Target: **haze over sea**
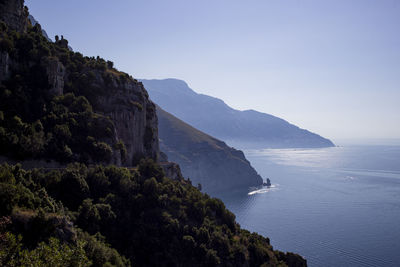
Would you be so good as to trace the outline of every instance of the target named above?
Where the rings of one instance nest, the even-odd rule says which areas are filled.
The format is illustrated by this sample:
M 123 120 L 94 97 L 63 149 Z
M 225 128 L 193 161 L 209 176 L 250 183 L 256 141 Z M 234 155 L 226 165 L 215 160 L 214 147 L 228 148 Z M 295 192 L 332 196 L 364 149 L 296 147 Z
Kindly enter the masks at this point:
M 364 145 L 345 145 L 347 146 L 318 149 L 271 149 L 245 150 L 246 156 L 256 170 L 265 178 L 270 178 L 273 185 L 271 189 L 256 191 L 251 194 L 241 193 L 220 196 L 230 210 L 234 212 L 242 227 L 269 237 L 274 248 L 298 253 L 307 258 L 309 266 L 400 266 L 400 146 Z

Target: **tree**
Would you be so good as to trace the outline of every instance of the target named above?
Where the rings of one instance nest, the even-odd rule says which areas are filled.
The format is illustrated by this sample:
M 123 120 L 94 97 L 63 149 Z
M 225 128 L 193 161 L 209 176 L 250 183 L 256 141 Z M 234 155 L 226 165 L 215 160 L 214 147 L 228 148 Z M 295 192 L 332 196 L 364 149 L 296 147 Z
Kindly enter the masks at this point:
M 115 64 L 111 61 L 107 61 L 107 67 L 110 69 L 112 69 L 114 65 Z

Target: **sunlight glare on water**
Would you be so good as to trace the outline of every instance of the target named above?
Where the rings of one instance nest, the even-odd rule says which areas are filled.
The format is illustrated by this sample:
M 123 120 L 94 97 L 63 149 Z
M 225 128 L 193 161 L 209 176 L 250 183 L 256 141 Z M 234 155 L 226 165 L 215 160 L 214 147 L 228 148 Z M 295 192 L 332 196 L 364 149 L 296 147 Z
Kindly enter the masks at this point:
M 400 146 L 350 146 L 318 149 L 262 149 L 245 151 L 246 156 L 263 178 L 270 178 L 274 188 L 265 188 L 245 194 L 233 194 L 221 195 L 228 208 L 236 214 L 238 222 L 245 228 L 270 237 L 272 245 L 279 250 L 296 252 L 306 257 L 310 266 L 400 266 L 400 223 Z

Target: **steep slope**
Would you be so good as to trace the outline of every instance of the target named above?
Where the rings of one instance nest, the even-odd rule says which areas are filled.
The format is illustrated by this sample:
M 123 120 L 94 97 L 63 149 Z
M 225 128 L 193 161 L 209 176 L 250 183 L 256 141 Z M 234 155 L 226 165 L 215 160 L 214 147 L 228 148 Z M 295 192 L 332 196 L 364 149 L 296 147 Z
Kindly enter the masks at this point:
M 13 1 L 3 0 L 1 1 L 0 2 L 0 19 L 5 22 L 6 22 L 9 28 L 18 32 L 22 32 L 26 30 L 27 26 L 27 21 L 28 13 L 26 9 L 24 7 L 24 0 L 17 0 Z
M 0 165 L 0 266 L 132 266 L 287 266 L 306 266 L 306 261 L 298 255 L 274 250 L 266 238 L 242 229 L 235 221 L 235 216 L 227 210 L 222 202 L 202 193 L 177 174 L 175 179 L 167 178 L 162 168 L 166 164 L 156 163 L 158 152 L 157 117 L 154 104 L 150 100 L 142 85 L 128 75 L 115 69 L 112 63 L 100 58 L 90 58 L 68 50 L 68 40 L 56 38 L 54 44 L 45 39 L 39 23 L 32 27 L 27 19 L 29 14 L 23 0 L 1 0 L 0 8 L 0 155 L 21 162 L 27 159 L 65 162 L 75 162 L 67 166 L 62 165 L 58 168 L 49 168 L 25 170 L 18 164 L 11 166 L 4 164 Z M 131 166 L 130 168 L 118 167 L 109 163 Z
M 201 184 L 204 192 L 213 193 L 223 190 L 238 189 L 247 190 L 249 187 L 262 185 L 262 179 L 252 167 L 245 157 L 242 151 L 229 147 L 223 142 L 212 137 L 194 128 L 165 111 L 157 106 L 157 112 L 159 123 L 160 149 L 167 154 L 169 160 L 176 162 L 180 165 L 182 172 L 185 177 L 189 177 L 194 185 Z
M 112 62 L 100 58 L 88 57 L 68 49 L 68 41 L 57 37 L 55 42 L 49 42 L 42 34 L 41 26 L 37 24 L 32 27 L 29 23 L 27 10 L 23 8 L 23 1 L 1 1 L 0 19 L 7 22 L 1 24 L 0 41 L 0 95 L 2 99 L 0 106 L 1 117 L 0 124 L 0 150 L 6 150 L 8 156 L 21 159 L 51 157 L 68 162 L 74 161 L 97 162 L 96 155 L 104 154 L 100 161 L 120 165 L 131 166 L 137 164 L 140 158 L 147 157 L 157 160 L 159 151 L 156 113 L 155 108 L 142 84 L 128 75 L 115 69 Z M 76 121 L 80 119 L 85 121 L 80 124 Z
M 36 169 L 29 171 L 22 170 L 19 166 L 0 165 L 0 266 L 131 266 L 122 255 L 129 259 L 133 266 L 298 266 L 306 266 L 306 261 L 296 254 L 280 252 L 272 249 L 269 239 L 242 229 L 235 221 L 235 215 L 226 209 L 222 201 L 203 194 L 184 180 L 177 181 L 165 178 L 160 168 L 151 161 L 142 161 L 137 169 L 97 166 L 88 167 L 81 164 L 71 165 L 64 169 L 49 171 Z M 106 245 L 106 240 L 113 248 Z
M 188 87 L 184 81 L 173 79 L 167 79 L 163 80 L 141 80 L 150 95 L 151 99 L 159 105 L 163 109 L 200 130 L 215 137 L 225 141 L 232 145 L 249 147 L 253 146 L 258 147 L 284 148 L 295 147 L 326 147 L 335 145 L 329 140 L 291 124 L 284 120 L 274 116 L 252 110 L 241 111 L 233 109 L 227 105 L 222 100 L 205 95 L 198 94 Z

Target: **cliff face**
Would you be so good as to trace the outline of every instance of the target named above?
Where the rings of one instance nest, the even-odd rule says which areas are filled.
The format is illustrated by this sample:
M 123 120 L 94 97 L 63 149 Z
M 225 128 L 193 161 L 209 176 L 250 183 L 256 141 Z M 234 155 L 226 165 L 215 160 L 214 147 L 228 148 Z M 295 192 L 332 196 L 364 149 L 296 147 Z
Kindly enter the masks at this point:
M 48 78 L 48 81 L 51 88 L 51 94 L 56 95 L 61 95 L 63 94 L 64 84 L 64 78 L 65 74 L 66 74 L 64 65 L 57 59 L 50 59 L 45 65 Z
M 115 127 L 115 132 L 117 140 L 122 140 L 125 145 L 127 152 L 126 161 L 126 165 L 131 165 L 135 163 L 140 159 L 144 157 L 148 157 L 157 160 L 159 151 L 158 136 L 158 122 L 154 103 L 149 100 L 148 95 L 143 86 L 139 83 L 133 80 L 129 80 L 124 83 L 119 85 L 114 79 L 106 85 L 104 79 L 98 74 L 97 78 L 93 81 L 92 86 L 100 88 L 105 88 L 113 93 L 99 96 L 96 101 L 95 110 L 111 118 Z
M 53 43 L 45 39 L 39 26 L 29 27 L 25 30 L 11 14 L 12 6 L 23 11 L 23 1 L 1 1 L 2 6 L 0 20 L 14 25 L 8 28 L 0 24 L 0 152 L 0 162 L 5 155 L 17 160 L 32 160 L 32 167 L 42 167 L 38 160 L 54 160 L 58 163 L 77 162 L 66 167 L 62 165 L 47 165 L 46 169 L 27 171 L 17 166 L 0 165 L 1 180 L 0 187 L 0 248 L 4 257 L 0 257 L 0 266 L 20 266 L 27 262 L 34 266 L 51 261 L 56 266 L 84 266 L 93 265 L 131 266 L 130 262 L 120 255 L 128 256 L 134 266 L 285 266 L 291 262 L 293 266 L 306 266 L 306 261 L 297 255 L 293 256 L 273 250 L 268 239 L 240 228 L 233 214 L 227 210 L 221 201 L 202 194 L 182 178 L 178 164 L 165 162 L 156 164 L 150 160 L 142 160 L 136 169 L 119 168 L 102 165 L 113 160 L 117 165 L 133 165 L 139 159 L 145 157 L 157 159 L 159 154 L 156 110 L 142 84 L 114 68 L 112 62 L 99 58 L 89 58 L 69 50 L 67 41 L 62 38 Z M 228 153 L 242 163 L 246 163 L 242 153 L 224 147 L 224 143 L 200 133 L 197 140 L 208 144 L 200 144 L 200 148 L 219 150 L 211 159 L 222 165 L 227 158 L 222 155 Z M 193 135 L 181 135 L 183 141 Z M 18 34 L 9 29 L 22 30 Z M 165 169 L 166 178 L 160 167 Z M 6 247 L 16 247 L 10 251 Z
M 10 74 L 10 68 L 11 60 L 8 53 L 4 51 L 1 51 L 0 54 L 0 81 L 2 81 L 8 78 Z
M 19 32 L 22 32 L 26 30 L 27 24 L 27 17 L 28 15 L 24 8 L 24 0 L 1 0 L 0 3 L 0 19 L 3 21 L 7 22 L 8 27 Z
M 262 179 L 252 167 L 245 157 L 243 152 L 227 146 L 224 142 L 218 140 L 194 128 L 158 107 L 157 111 L 159 122 L 160 146 L 161 150 L 167 154 L 169 160 L 176 162 L 180 165 L 182 172 L 185 177 L 190 179 L 195 186 L 200 183 L 204 192 L 214 194 L 220 191 L 235 190 L 246 190 L 250 187 L 262 185 Z
M 81 53 L 75 53 L 68 50 L 68 41 L 62 38 L 53 43 L 46 41 L 30 38 L 28 49 L 34 48 L 29 55 L 24 55 L 24 49 L 19 49 L 17 53 L 11 48 L 0 50 L 0 85 L 16 75 L 28 75 L 33 68 L 40 69 L 39 76 L 48 82 L 48 88 L 44 88 L 50 96 L 57 96 L 69 93 L 86 96 L 95 112 L 110 118 L 113 124 L 113 135 L 107 142 L 114 149 L 111 162 L 118 165 L 131 166 L 135 164 L 142 158 L 151 158 L 157 161 L 159 152 L 157 118 L 155 108 L 142 84 L 128 75 L 118 71 L 106 63 L 103 59 L 83 57 Z M 0 5 L 0 20 L 6 24 L 0 33 L 0 37 L 7 41 L 10 37 L 10 30 L 15 30 L 21 33 L 21 36 L 33 34 L 28 29 L 27 19 L 28 13 L 24 6 L 24 0 L 1 0 Z M 119 143 L 123 143 L 126 149 L 126 153 L 123 158 L 115 146 Z M 40 25 L 36 25 L 33 31 L 42 32 Z M 37 53 L 32 57 L 32 51 Z
M 6 24 L 9 29 L 14 30 L 18 32 L 24 32 L 27 27 L 27 13 L 24 8 L 24 0 L 0 0 L 0 20 Z M 0 82 L 8 78 L 10 74 L 11 59 L 8 52 L 4 51 L 0 51 Z

